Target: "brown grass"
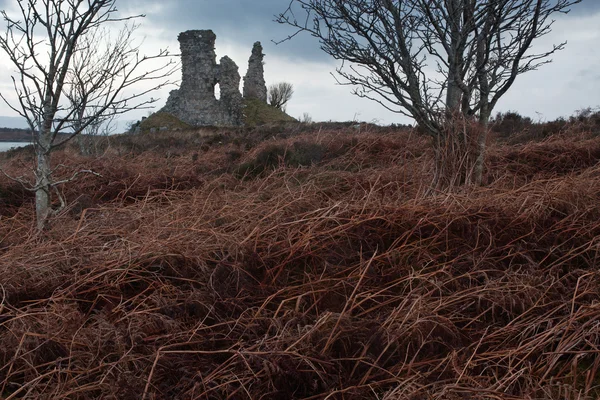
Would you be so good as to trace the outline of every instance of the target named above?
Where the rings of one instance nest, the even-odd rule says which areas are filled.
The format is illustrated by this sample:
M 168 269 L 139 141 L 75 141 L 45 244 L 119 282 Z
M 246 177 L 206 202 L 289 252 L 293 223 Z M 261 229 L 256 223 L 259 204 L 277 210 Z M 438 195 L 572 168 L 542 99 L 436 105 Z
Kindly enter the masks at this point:
M 135 138 L 113 139 L 101 158 L 81 158 L 71 148 L 56 154 L 57 173 L 67 176 L 79 167 L 92 168 L 103 177 L 86 177 L 63 189 L 72 206 L 52 222 L 44 239 L 32 234 L 32 199 L 5 180 L 0 180 L 2 207 L 0 226 L 0 399 L 389 399 L 595 399 L 600 395 L 600 165 L 600 138 L 566 137 L 521 145 L 491 145 L 484 188 L 460 188 L 429 194 L 434 157 L 426 140 L 410 132 L 357 132 L 353 130 L 304 133 L 262 141 L 219 133 L 217 138 L 188 134 L 154 147 Z M 239 165 L 255 162 L 265 149 L 282 148 L 284 154 L 298 148 L 298 142 L 317 144 L 324 154 L 310 165 L 292 164 L 283 156 L 256 175 L 236 176 Z M 18 174 L 31 164 L 25 153 L 5 161 L 7 172 Z

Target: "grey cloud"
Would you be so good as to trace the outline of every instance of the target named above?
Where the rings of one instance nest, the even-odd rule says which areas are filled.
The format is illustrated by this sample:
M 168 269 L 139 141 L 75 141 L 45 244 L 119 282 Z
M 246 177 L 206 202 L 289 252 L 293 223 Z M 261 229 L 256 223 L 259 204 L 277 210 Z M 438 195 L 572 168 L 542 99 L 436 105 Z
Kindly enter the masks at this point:
M 155 26 L 166 31 L 174 40 L 179 32 L 192 29 L 212 29 L 217 35 L 217 40 L 235 42 L 250 48 L 255 41 L 261 41 L 267 55 L 278 55 L 293 59 L 298 59 L 314 61 L 325 61 L 331 58 L 320 50 L 318 41 L 307 34 L 298 35 L 292 40 L 277 45 L 273 42 L 281 41 L 296 31 L 291 27 L 274 23 L 275 16 L 285 11 L 288 5 L 288 0 L 118 0 L 116 4 L 119 11 L 129 15 L 141 13 L 148 15 L 142 22 L 145 28 Z M 0 10 L 8 8 L 14 4 L 15 0 L 0 0 Z M 151 11 L 160 5 L 160 11 L 155 13 Z
M 580 3 L 572 6 L 571 13 L 574 15 L 590 14 L 600 12 L 600 1 L 596 0 L 584 0 Z
M 317 40 L 308 34 L 301 34 L 288 41 L 275 46 L 274 42 L 282 41 L 296 31 L 291 27 L 274 22 L 275 15 L 284 12 L 289 2 L 280 0 L 263 0 L 259 1 L 237 0 L 173 0 L 164 4 L 164 8 L 156 15 L 148 14 L 144 24 L 149 26 L 156 25 L 172 33 L 175 37 L 179 32 L 191 29 L 212 29 L 217 35 L 217 40 L 227 40 L 250 46 L 256 41 L 261 41 L 268 56 L 274 54 L 294 59 L 295 58 L 313 61 L 324 61 L 330 59 L 328 55 L 321 51 Z M 150 3 L 146 0 L 134 0 L 127 3 L 128 9 L 143 13 Z
M 259 41 L 263 43 L 268 68 L 277 65 L 278 79 L 288 79 L 297 85 L 297 92 L 288 110 L 296 117 L 307 111 L 317 119 L 352 119 L 356 113 L 362 119 L 369 120 L 373 118 L 383 119 L 386 123 L 397 122 L 402 117 L 385 113 L 378 104 L 350 96 L 350 87 L 337 87 L 329 74 L 334 68 L 332 59 L 320 49 L 318 41 L 307 34 L 300 34 L 292 40 L 276 46 L 271 42 L 283 39 L 294 32 L 293 28 L 273 22 L 274 16 L 286 10 L 290 0 L 118 0 L 117 5 L 123 13 L 147 13 L 147 18 L 141 22 L 145 31 L 155 29 L 169 41 L 170 46 L 176 45 L 176 37 L 179 32 L 191 29 L 213 29 L 217 35 L 217 50 L 225 40 L 247 49 L 245 57 L 249 56 L 253 41 Z M 560 43 L 568 33 L 574 32 L 565 50 L 556 54 L 554 63 L 531 75 L 525 74 L 507 94 L 496 111 L 517 109 L 525 115 L 535 116 L 535 111 L 541 111 L 548 119 L 569 113 L 576 108 L 588 105 L 596 106 L 599 78 L 593 66 L 598 65 L 594 50 L 597 40 L 589 37 L 599 30 L 593 20 L 600 16 L 600 0 L 584 0 L 572 7 L 572 12 L 566 17 L 556 15 L 557 23 L 545 42 L 548 47 L 553 43 Z M 303 61 L 315 61 L 330 64 L 317 71 L 305 71 Z M 0 9 L 13 6 L 16 0 L 0 0 Z M 236 58 L 236 62 L 242 69 L 248 58 Z M 272 57 L 278 57 L 277 64 L 271 63 Z M 139 118 L 133 114 L 127 118 Z
M 305 61 L 327 61 L 332 59 L 321 50 L 318 41 L 307 33 L 302 33 L 289 40 L 276 46 L 272 41 L 281 41 L 295 32 L 294 28 L 274 22 L 275 16 L 285 11 L 290 3 L 288 0 L 172 0 L 165 2 L 142 0 L 129 0 L 127 4 L 140 12 L 148 8 L 148 4 L 163 4 L 164 8 L 159 15 L 148 14 L 146 23 L 155 24 L 171 32 L 175 37 L 178 32 L 190 29 L 212 29 L 217 35 L 218 39 L 233 41 L 248 46 L 257 40 L 262 42 L 268 56 L 274 54 L 293 59 L 301 59 Z M 571 16 L 600 13 L 600 0 L 584 0 L 572 7 Z M 301 19 L 303 15 L 299 14 L 297 18 Z

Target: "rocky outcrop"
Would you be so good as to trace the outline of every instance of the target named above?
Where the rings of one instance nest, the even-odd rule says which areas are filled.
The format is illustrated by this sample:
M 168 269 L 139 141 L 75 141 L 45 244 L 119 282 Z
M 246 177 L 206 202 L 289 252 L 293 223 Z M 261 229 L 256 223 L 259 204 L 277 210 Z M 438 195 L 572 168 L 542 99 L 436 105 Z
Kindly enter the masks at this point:
M 247 73 L 244 78 L 244 88 L 243 90 L 244 98 L 261 100 L 266 103 L 267 101 L 267 89 L 264 77 L 264 55 L 262 46 L 260 42 L 256 42 L 253 47 L 251 57 L 250 55 Z

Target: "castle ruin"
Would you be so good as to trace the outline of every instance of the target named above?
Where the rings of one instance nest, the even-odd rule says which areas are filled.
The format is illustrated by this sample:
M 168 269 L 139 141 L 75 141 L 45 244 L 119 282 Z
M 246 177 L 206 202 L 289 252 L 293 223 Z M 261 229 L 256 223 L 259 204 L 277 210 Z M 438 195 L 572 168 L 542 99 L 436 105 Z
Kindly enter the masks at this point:
M 260 42 L 255 42 L 252 51 L 249 61 L 247 73 L 244 79 L 244 98 L 254 98 L 262 101 L 266 103 L 267 101 L 267 90 L 264 75 L 264 55 L 262 52 L 263 49 Z
M 188 124 L 196 126 L 240 126 L 244 124 L 243 109 L 243 98 L 252 98 L 267 102 L 267 90 L 264 77 L 263 56 L 261 42 L 255 42 L 249 62 L 248 72 L 244 78 L 243 97 L 240 91 L 240 77 L 237 64 L 227 56 L 221 58 L 217 65 L 215 47 L 216 35 L 210 30 L 191 30 L 179 34 L 178 39 L 180 44 L 182 68 L 182 81 L 179 89 L 171 91 L 165 107 L 160 111 L 169 113 Z M 220 90 L 220 100 L 215 97 L 215 88 L 218 83 Z

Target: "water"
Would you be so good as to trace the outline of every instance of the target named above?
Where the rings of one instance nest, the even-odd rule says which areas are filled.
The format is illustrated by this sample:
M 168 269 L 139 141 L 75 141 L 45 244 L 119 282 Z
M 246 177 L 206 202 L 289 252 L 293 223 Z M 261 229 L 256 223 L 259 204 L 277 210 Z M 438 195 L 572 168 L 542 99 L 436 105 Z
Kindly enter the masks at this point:
M 0 152 L 3 152 L 15 147 L 21 147 L 29 145 L 31 143 L 25 142 L 0 142 Z

